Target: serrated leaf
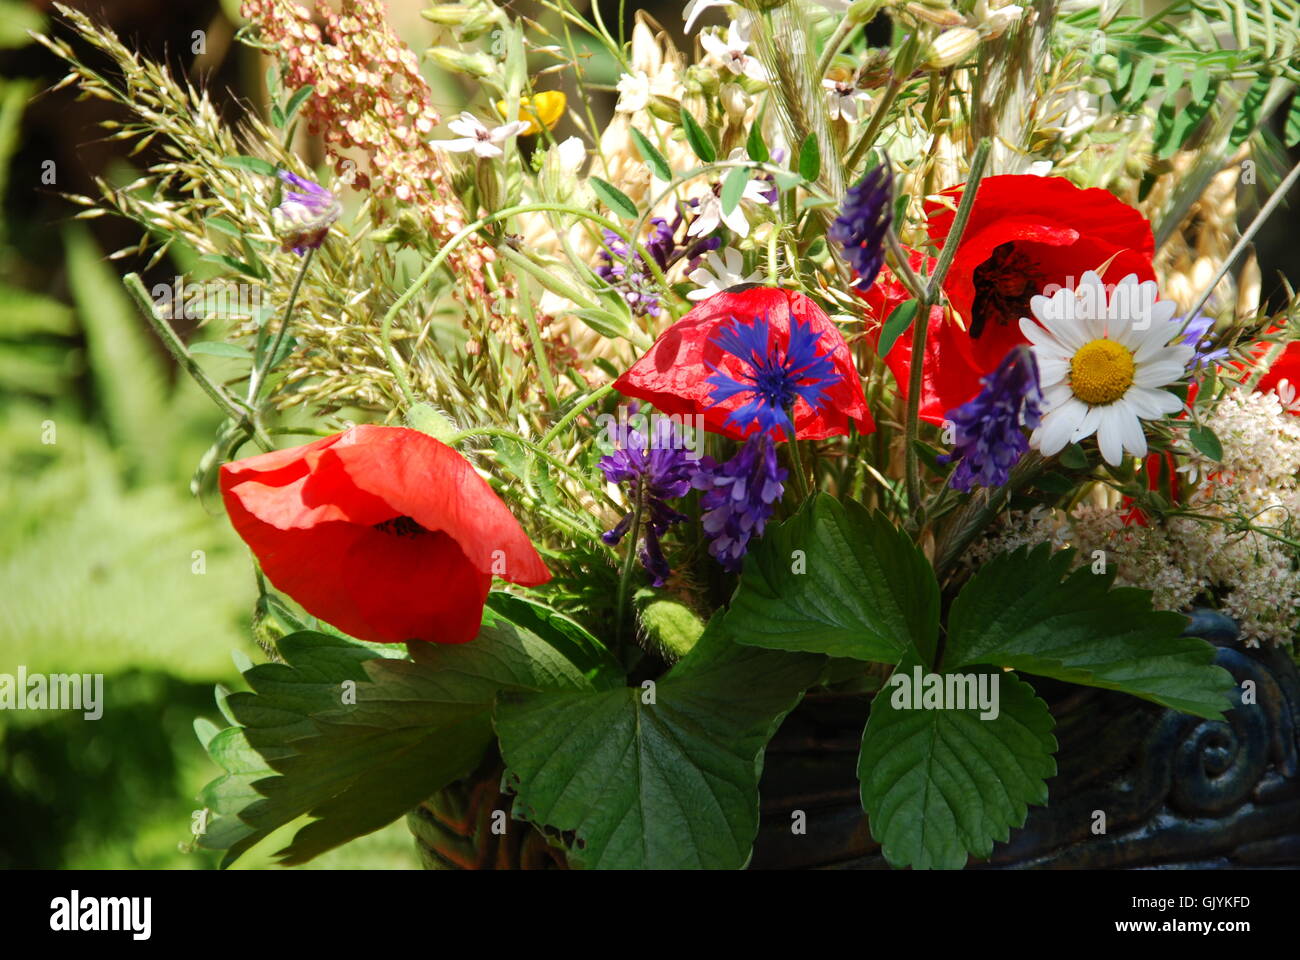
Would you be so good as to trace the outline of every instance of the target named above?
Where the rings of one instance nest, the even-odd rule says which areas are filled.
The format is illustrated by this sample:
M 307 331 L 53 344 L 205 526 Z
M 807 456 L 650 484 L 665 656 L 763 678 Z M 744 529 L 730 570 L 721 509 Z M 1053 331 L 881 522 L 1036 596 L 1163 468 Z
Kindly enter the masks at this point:
M 918 649 L 928 662 L 933 656 L 938 633 L 939 589 L 931 565 L 913 542 L 881 514 L 872 514 L 852 499 L 842 504 L 825 492 L 811 497 L 790 520 L 768 527 L 762 539 L 750 547 L 738 588 L 721 627 L 740 644 L 891 663 L 898 662 L 909 650 Z
M 751 125 L 746 142 L 746 152 L 750 159 L 759 163 L 767 163 L 770 159 L 770 153 L 763 139 L 761 127 L 761 123 L 756 122 Z
M 901 303 L 891 312 L 882 329 L 878 343 L 877 352 L 882 359 L 886 357 L 896 340 L 910 328 L 915 318 L 920 302 L 914 298 Z
M 977 682 L 997 683 L 997 717 L 983 718 L 979 706 L 956 709 L 949 703 L 938 709 L 904 709 L 903 693 L 914 688 L 918 661 L 909 655 L 874 699 L 862 742 L 858 768 L 862 802 L 873 836 L 880 842 L 884 856 L 895 867 L 958 869 L 965 865 L 969 854 L 982 859 L 990 856 L 994 841 L 1007 841 L 1011 828 L 1023 825 L 1030 805 L 1047 803 L 1046 779 L 1055 774 L 1053 720 L 1045 703 L 1036 697 L 1032 688 L 1011 673 L 985 669 L 966 673 Z M 947 674 L 936 674 L 946 684 Z
M 673 178 L 673 173 L 666 159 L 662 154 L 641 131 L 632 127 L 631 132 L 633 140 L 642 158 L 649 168 L 654 177 L 665 182 L 671 182 Z
M 720 199 L 723 215 L 729 215 L 739 203 L 750 178 L 750 169 L 743 167 L 738 167 L 729 172 L 723 182 Z
M 574 832 L 568 858 L 578 866 L 596 869 L 738 869 L 747 862 L 758 825 L 758 784 L 766 742 L 820 672 L 825 659 L 738 647 L 713 628 L 705 633 L 693 650 L 654 686 L 652 703 L 643 688 L 620 688 L 594 693 L 503 694 L 496 713 L 500 748 L 507 765 L 506 782 L 517 793 L 513 816 L 559 832 Z
M 1222 461 L 1223 453 L 1222 445 L 1219 439 L 1212 429 L 1207 426 L 1202 425 L 1193 427 L 1188 432 L 1189 441 L 1195 449 L 1207 458 L 1217 463 Z
M 820 175 L 821 169 L 821 154 L 816 132 L 808 134 L 800 147 L 798 170 L 803 179 L 811 183 L 816 181 Z
M 1031 551 L 1025 548 L 1000 556 L 985 564 L 962 589 L 950 608 L 943 667 L 950 671 L 973 665 L 995 665 L 1075 683 L 1120 691 L 1178 710 L 1217 720 L 1229 705 L 1226 694 L 1233 684 L 1229 673 L 1214 665 L 1214 647 L 1202 640 L 1181 635 L 1188 621 L 1180 614 L 1152 610 L 1150 592 L 1133 588 L 1111 588 L 1115 569 L 1095 575 L 1088 566 L 1069 572 L 1073 550 L 1054 552 L 1045 543 Z
M 589 176 L 588 180 L 594 192 L 609 209 L 625 219 L 634 220 L 639 216 L 635 203 L 617 188 L 598 177 Z
M 703 163 L 709 164 L 716 161 L 716 151 L 711 141 L 690 112 L 682 107 L 681 114 L 681 121 L 686 140 L 694 153 Z
M 231 694 L 226 700 L 244 738 L 275 773 L 250 782 L 260 795 L 239 810 L 239 817 L 251 830 L 236 837 L 222 864 L 227 865 L 276 829 L 304 815 L 314 817 L 279 854 L 286 863 L 300 863 L 349 840 L 384 826 L 448 783 L 471 772 L 492 740 L 491 711 L 499 690 L 593 690 L 613 682 L 606 671 L 590 679 L 553 644 L 495 614 L 488 617 L 474 643 L 460 645 L 412 644 L 411 651 L 417 662 L 391 659 L 351 641 L 323 633 L 301 632 L 282 638 L 277 645 L 286 662 L 259 665 L 244 672 L 252 692 Z M 562 628 L 530 610 L 528 614 L 553 633 Z

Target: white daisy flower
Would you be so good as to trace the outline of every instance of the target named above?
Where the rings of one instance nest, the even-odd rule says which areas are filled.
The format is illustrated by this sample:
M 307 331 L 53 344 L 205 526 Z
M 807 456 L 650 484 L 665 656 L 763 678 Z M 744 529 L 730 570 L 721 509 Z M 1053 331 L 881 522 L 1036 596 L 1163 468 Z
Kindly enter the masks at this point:
M 751 179 L 746 184 L 739 203 L 728 213 L 724 214 L 720 195 L 711 192 L 701 197 L 695 219 L 687 230 L 687 237 L 702 237 L 708 235 L 718 228 L 719 224 L 724 224 L 741 238 L 748 236 L 750 226 L 742 207 L 743 201 L 768 204 L 766 191 L 769 187 L 768 182 Z M 729 159 L 737 159 L 735 150 Z
M 723 66 L 733 74 L 746 76 L 758 82 L 766 82 L 768 78 L 767 72 L 759 60 L 748 53 L 749 42 L 746 30 L 737 21 L 732 21 L 728 28 L 725 42 L 717 33 L 709 32 L 700 34 L 700 41 L 705 50 L 721 62 Z
M 727 248 L 722 251 L 709 252 L 706 259 L 707 267 L 703 264 L 688 275 L 689 279 L 700 287 L 688 293 L 687 298 L 693 301 L 704 300 L 728 288 L 739 284 L 757 282 L 761 279 L 760 274 L 756 272 L 746 276 L 743 272 L 743 258 L 740 252 L 733 248 Z
M 448 121 L 447 128 L 460 136 L 456 139 L 430 141 L 433 148 L 457 152 L 474 152 L 479 158 L 490 158 L 502 156 L 503 152 L 499 144 L 528 128 L 530 121 L 516 121 L 489 129 L 479 119 L 469 112 L 463 112 L 456 118 Z
M 1045 404 L 1042 420 L 1029 442 L 1045 456 L 1053 456 L 1067 445 L 1096 434 L 1101 454 L 1110 465 L 1120 465 L 1125 451 L 1140 458 L 1148 452 L 1141 420 L 1155 419 L 1182 409 L 1183 401 L 1161 387 L 1184 379 L 1194 348 L 1179 342 L 1180 324 L 1171 322 L 1177 307 L 1172 300 L 1158 300 L 1155 282 L 1139 283 L 1135 274 L 1123 278 L 1109 298 L 1098 274 L 1088 271 L 1075 290 L 1064 288 L 1051 297 L 1033 296 L 1030 307 L 1038 322 L 1025 317 L 1020 320 L 1021 333 L 1032 343 Z

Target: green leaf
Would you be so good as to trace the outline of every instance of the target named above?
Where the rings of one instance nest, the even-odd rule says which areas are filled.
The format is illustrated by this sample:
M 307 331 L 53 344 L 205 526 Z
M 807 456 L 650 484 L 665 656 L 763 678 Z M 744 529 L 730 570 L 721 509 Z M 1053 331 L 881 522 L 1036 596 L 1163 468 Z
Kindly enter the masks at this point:
M 914 298 L 900 304 L 891 312 L 882 329 L 877 348 L 878 355 L 883 359 L 887 355 L 897 339 L 911 327 L 919 306 L 919 301 Z
M 190 353 L 197 355 L 204 355 L 238 359 L 251 360 L 252 356 L 250 351 L 245 347 L 220 341 L 201 341 L 187 345 Z
M 1270 76 L 1265 75 L 1258 77 L 1245 93 L 1235 121 L 1229 143 L 1230 149 L 1235 149 L 1247 140 L 1259 124 L 1261 111 L 1272 81 Z
M 68 279 L 78 317 L 84 327 L 98 401 L 103 407 L 114 444 L 141 475 L 152 477 L 173 477 L 167 459 L 169 443 L 178 425 L 169 414 L 167 375 L 162 356 L 150 341 L 152 335 L 120 284 L 120 278 L 101 256 L 90 233 L 80 223 L 67 227 L 64 238 L 68 267 Z
M 750 169 L 743 167 L 738 167 L 729 172 L 723 182 L 720 198 L 723 215 L 728 215 L 736 208 L 742 197 L 750 177 Z
M 596 194 L 609 209 L 625 219 L 636 219 L 638 215 L 636 205 L 622 191 L 605 181 L 595 176 L 591 176 L 587 179 Z
M 642 158 L 656 178 L 665 182 L 671 182 L 673 178 L 673 173 L 666 159 L 648 138 L 639 130 L 632 128 L 631 132 L 633 140 Z
M 498 615 L 488 617 L 474 643 L 459 645 L 412 644 L 411 652 L 418 662 L 388 659 L 374 650 L 325 633 L 301 632 L 280 639 L 278 647 L 286 663 L 258 665 L 243 674 L 253 692 L 230 694 L 225 700 L 248 742 L 277 774 L 252 782 L 260 796 L 239 810 L 239 818 L 252 829 L 230 846 L 223 867 L 278 828 L 306 814 L 314 817 L 279 854 L 287 864 L 302 863 L 335 846 L 384 826 L 439 789 L 472 771 L 492 741 L 491 712 L 499 690 L 595 690 L 599 687 L 550 643 Z
M 690 112 L 682 107 L 681 114 L 681 120 L 686 140 L 694 153 L 703 163 L 709 164 L 716 161 L 716 151 L 713 144 Z
M 269 176 L 276 176 L 276 168 L 274 164 L 260 158 L 249 156 L 233 156 L 224 158 L 224 163 L 228 166 L 247 170 L 260 175 Z
M 692 651 L 650 689 L 624 687 L 593 693 L 502 694 L 496 720 L 501 752 L 507 764 L 506 781 L 517 792 L 513 816 L 560 833 L 573 832 L 568 858 L 578 866 L 595 869 L 738 869 L 747 862 L 759 822 L 758 784 L 766 743 L 821 670 L 824 658 L 762 651 L 731 644 L 716 628 L 708 629 Z
M 994 841 L 1008 840 L 1010 828 L 1023 825 L 1030 804 L 1046 804 L 1048 793 L 1045 780 L 1055 774 L 1053 720 L 1045 703 L 1036 697 L 1032 688 L 1013 674 L 995 670 L 970 671 L 955 679 L 997 684 L 997 716 L 982 719 L 980 707 L 917 709 L 912 694 L 919 662 L 909 654 L 874 699 L 862 742 L 858 768 L 863 808 L 868 814 L 871 833 L 881 844 L 883 854 L 894 867 L 960 869 L 971 855 L 984 859 L 991 854 Z M 953 674 L 934 674 L 947 686 Z
M 1070 682 L 1125 692 L 1170 708 L 1213 719 L 1221 718 L 1233 680 L 1225 670 L 1213 665 L 1214 647 L 1202 640 L 1181 635 L 1188 622 L 1183 615 L 1152 610 L 1150 592 L 1131 588 L 1110 589 L 1115 570 L 1094 574 L 1088 566 L 1069 572 L 1073 551 L 1052 552 L 1045 543 L 1031 551 L 1022 549 L 1003 555 L 984 565 L 959 593 L 950 610 L 943 666 L 950 671 L 976 664 L 1002 666 Z
M 1207 67 L 1201 66 L 1196 69 L 1192 75 L 1189 84 L 1192 101 L 1199 101 L 1204 98 L 1209 89 L 1211 77 L 1210 71 Z
M 761 127 L 761 123 L 756 122 L 751 125 L 746 142 L 746 152 L 750 159 L 759 163 L 767 163 L 770 159 L 770 153 L 763 139 Z
M 1154 57 L 1144 56 L 1139 58 L 1134 66 L 1130 82 L 1124 99 L 1126 104 L 1133 105 L 1138 104 L 1149 88 L 1154 74 L 1156 63 Z
M 816 132 L 812 132 L 806 137 L 800 149 L 798 169 L 803 179 L 811 183 L 816 181 L 820 175 L 821 169 L 821 157 Z
M 1087 455 L 1080 444 L 1074 443 L 1066 446 L 1060 454 L 1058 459 L 1062 466 L 1072 470 L 1086 470 L 1090 465 Z
M 1294 95 L 1286 118 L 1284 130 L 1284 144 L 1289 148 L 1300 144 L 1300 93 Z
M 762 539 L 748 550 L 740 584 L 721 625 L 739 644 L 895 663 L 911 650 L 918 649 L 927 662 L 932 661 L 938 634 L 939 589 L 931 566 L 919 549 L 881 513 L 872 514 L 852 499 L 843 504 L 821 492 L 807 500 L 796 515 L 780 524 L 769 526 Z
M 305 100 L 315 92 L 315 87 L 309 84 L 300 88 L 293 94 L 286 107 L 284 112 L 285 124 L 291 121 Z
M 1215 462 L 1221 462 L 1223 455 L 1222 445 L 1219 439 L 1212 429 L 1207 426 L 1202 425 L 1191 428 L 1188 434 L 1189 440 L 1195 449 L 1207 458 Z

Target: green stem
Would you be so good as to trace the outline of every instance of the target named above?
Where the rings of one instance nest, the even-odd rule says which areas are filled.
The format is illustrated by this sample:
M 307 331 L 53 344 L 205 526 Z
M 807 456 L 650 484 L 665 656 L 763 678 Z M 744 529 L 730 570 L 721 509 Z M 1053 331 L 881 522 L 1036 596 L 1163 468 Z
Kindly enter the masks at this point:
M 793 429 L 787 443 L 791 464 L 791 471 L 795 481 L 794 487 L 797 499 L 802 503 L 808 498 L 809 494 L 808 478 L 805 472 L 800 451 L 797 435 Z M 792 407 L 787 410 L 787 417 L 790 423 L 794 425 L 794 411 Z
M 905 472 L 909 502 L 919 529 L 920 525 L 921 491 L 920 465 L 916 447 L 919 431 L 919 412 L 931 307 L 938 303 L 942 295 L 942 283 L 952 263 L 969 219 L 992 142 L 986 137 L 980 141 L 972 158 L 968 176 L 952 226 L 946 238 L 934 271 L 929 278 L 924 300 L 920 303 L 914 321 L 905 428 Z
M 537 322 L 536 315 L 528 288 L 525 284 L 520 291 L 521 304 L 534 358 L 548 403 L 553 408 L 558 405 L 557 395 L 544 345 Z
M 846 15 L 841 21 L 827 43 L 816 67 L 815 77 L 819 80 L 824 78 L 835 57 L 853 32 L 860 24 L 855 20 Z
M 613 384 L 607 384 L 597 389 L 591 393 L 583 400 L 575 402 L 573 408 L 551 427 L 538 443 L 542 446 L 547 446 L 566 427 L 578 417 L 589 407 L 614 391 Z
M 641 535 L 640 526 L 644 503 L 644 496 L 642 486 L 638 481 L 632 523 L 627 534 L 627 548 L 622 567 L 618 586 L 615 634 L 615 645 L 620 658 L 622 654 L 622 637 L 627 605 L 627 596 L 635 561 L 637 546 Z
M 904 80 L 896 75 L 892 75 L 885 92 L 866 129 L 855 145 L 845 165 L 846 175 L 850 177 L 868 148 L 874 143 L 888 111 L 904 85 Z
M 258 444 L 265 452 L 271 450 L 273 445 L 268 435 L 250 419 L 250 409 L 244 402 L 239 400 L 210 378 L 197 362 L 168 322 L 158 315 L 154 304 L 140 277 L 134 273 L 129 273 L 123 280 L 124 285 L 173 358 L 208 395 L 226 415 L 252 433 Z
M 256 407 L 260 391 L 278 354 L 290 324 L 292 311 L 317 248 L 309 248 L 302 260 L 287 303 L 274 339 L 263 355 L 260 362 L 250 376 L 248 398 L 249 406 Z
M 579 483 L 590 492 L 598 494 L 602 492 L 600 487 L 591 483 L 590 479 L 577 472 L 570 466 L 537 444 L 506 428 L 492 427 L 473 427 L 457 432 L 447 439 L 446 445 L 454 448 L 467 439 L 478 436 L 500 437 L 519 443 Z

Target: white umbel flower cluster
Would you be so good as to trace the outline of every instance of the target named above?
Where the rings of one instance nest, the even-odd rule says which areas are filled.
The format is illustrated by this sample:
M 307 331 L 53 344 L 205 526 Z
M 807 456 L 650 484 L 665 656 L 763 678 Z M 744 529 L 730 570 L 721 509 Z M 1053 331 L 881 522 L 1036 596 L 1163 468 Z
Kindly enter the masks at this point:
M 1219 464 L 1197 459 L 1197 485 L 1185 498 L 1189 512 L 1223 521 L 1176 516 L 1139 523 L 1131 510 L 1105 491 L 1075 507 L 1071 514 L 1041 508 L 1009 514 L 1000 530 L 970 549 L 965 562 L 974 570 L 994 556 L 1021 546 L 1050 542 L 1055 550 L 1069 546 L 1077 548 L 1076 566 L 1091 565 L 1101 550 L 1107 566 L 1117 568 L 1116 584 L 1152 590 L 1155 607 L 1179 612 L 1199 604 L 1211 605 L 1236 619 L 1248 645 L 1293 643 L 1300 623 L 1300 576 L 1293 548 L 1268 534 L 1243 528 L 1243 520 L 1293 540 L 1300 539 L 1300 416 L 1288 412 L 1275 394 L 1236 392 L 1222 399 L 1205 423 L 1220 438 L 1224 456 Z M 1182 471 L 1179 480 L 1186 483 L 1189 471 Z

